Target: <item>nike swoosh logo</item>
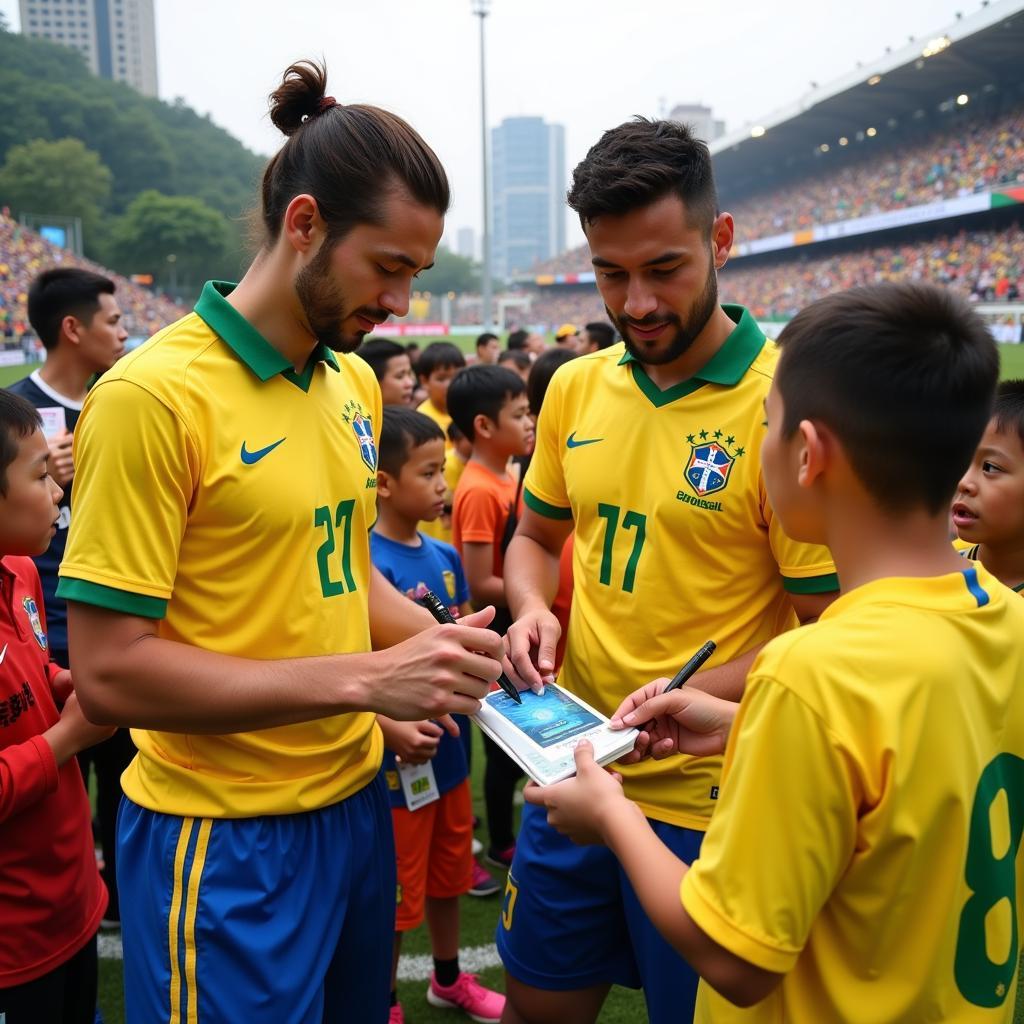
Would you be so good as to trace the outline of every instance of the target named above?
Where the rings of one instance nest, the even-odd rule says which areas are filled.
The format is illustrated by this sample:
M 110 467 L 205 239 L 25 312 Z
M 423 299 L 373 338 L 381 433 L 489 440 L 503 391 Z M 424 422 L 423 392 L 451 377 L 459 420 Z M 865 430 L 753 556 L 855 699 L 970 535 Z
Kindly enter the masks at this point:
M 244 464 L 249 465 L 255 464 L 271 452 L 286 440 L 284 437 L 279 440 L 263 448 L 256 451 L 247 451 L 244 440 L 242 443 L 240 454 L 241 459 Z
M 8 648 L 8 644 L 5 644 L 3 648 L 0 652 L 0 664 L 2 664 L 6 655 Z
M 573 431 L 567 439 L 566 446 L 571 449 L 603 441 L 603 438 L 599 438 L 576 440 L 575 431 Z

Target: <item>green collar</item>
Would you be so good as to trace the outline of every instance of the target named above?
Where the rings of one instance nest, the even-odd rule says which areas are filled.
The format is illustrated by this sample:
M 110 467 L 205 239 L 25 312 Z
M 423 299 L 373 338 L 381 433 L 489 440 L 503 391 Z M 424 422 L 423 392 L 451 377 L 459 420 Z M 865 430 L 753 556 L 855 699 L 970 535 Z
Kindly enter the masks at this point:
M 316 364 L 322 361 L 337 371 L 341 369 L 333 352 L 320 342 L 313 351 L 301 374 L 296 373 L 291 363 L 260 334 L 225 298 L 236 288 L 236 284 L 208 280 L 195 307 L 195 312 L 235 353 L 260 380 L 265 382 L 280 374 L 307 392 Z
M 736 326 L 722 345 L 701 369 L 690 378 L 661 391 L 650 378 L 639 361 L 627 350 L 619 361 L 619 365 L 629 364 L 638 387 L 656 407 L 664 406 L 695 391 L 706 382 L 731 387 L 738 384 L 764 346 L 766 339 L 750 312 L 740 305 L 722 304 L 723 309 Z

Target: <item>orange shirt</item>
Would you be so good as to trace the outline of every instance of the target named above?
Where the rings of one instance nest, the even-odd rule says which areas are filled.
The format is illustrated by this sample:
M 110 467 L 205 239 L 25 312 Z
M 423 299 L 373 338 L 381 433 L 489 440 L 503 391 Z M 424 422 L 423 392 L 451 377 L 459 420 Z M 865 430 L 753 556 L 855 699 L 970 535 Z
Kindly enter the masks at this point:
M 502 578 L 503 562 L 502 541 L 508 518 L 510 507 L 516 496 L 516 482 L 510 475 L 498 476 L 478 462 L 472 460 L 467 463 L 455 492 L 452 516 L 452 532 L 453 542 L 461 557 L 464 543 L 489 543 L 493 545 L 494 574 Z

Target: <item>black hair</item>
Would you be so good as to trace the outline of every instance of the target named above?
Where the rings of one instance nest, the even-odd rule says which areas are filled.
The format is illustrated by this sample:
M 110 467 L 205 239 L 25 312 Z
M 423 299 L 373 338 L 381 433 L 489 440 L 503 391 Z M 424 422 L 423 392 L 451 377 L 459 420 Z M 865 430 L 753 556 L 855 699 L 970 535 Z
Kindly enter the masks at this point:
M 0 389 L 0 496 L 7 496 L 7 469 L 17 458 L 20 446 L 20 440 L 26 438 L 42 427 L 41 418 L 36 408 L 22 397 L 4 389 Z
M 446 429 L 446 433 L 449 440 L 454 443 L 462 440 L 465 436 L 456 423 L 451 419 Z
M 948 505 L 990 419 L 999 371 L 999 358 L 995 343 L 983 321 L 957 293 L 932 285 L 911 282 L 878 284 L 835 293 L 811 304 L 799 313 L 780 333 L 781 356 L 774 377 L 784 405 L 783 436 L 792 436 L 802 420 L 821 421 L 836 435 L 860 480 L 881 506 L 897 514 L 922 505 L 933 515 Z
M 492 340 L 500 340 L 496 334 L 489 332 L 484 332 L 477 337 L 475 344 L 477 349 L 482 347 Z
M 444 433 L 436 422 L 422 413 L 400 406 L 385 406 L 383 411 L 380 441 L 378 447 L 378 468 L 392 476 L 398 476 L 413 449 L 433 440 L 444 440 Z
M 476 440 L 473 423 L 476 416 L 482 414 L 496 424 L 500 411 L 507 402 L 524 394 L 527 388 L 521 377 L 513 371 L 498 365 L 474 365 L 459 371 L 449 385 L 447 399 L 448 412 L 463 434 L 471 441 Z
M 526 349 L 529 336 L 529 332 L 524 329 L 518 329 L 509 333 L 506 347 L 508 351 L 521 351 Z
M 507 349 L 500 353 L 497 361 L 498 365 L 506 363 L 513 363 L 520 371 L 525 370 L 530 370 L 533 364 L 527 352 L 520 349 Z
M 709 235 L 719 208 L 709 149 L 705 142 L 695 138 L 687 126 L 668 120 L 654 120 L 638 116 L 633 120 L 605 132 L 575 169 L 567 200 L 570 207 L 578 214 L 584 230 L 601 214 L 621 215 L 649 205 L 672 193 L 684 202 L 688 223 Z
M 53 350 L 59 342 L 62 321 L 68 315 L 74 316 L 88 326 L 100 307 L 100 294 L 115 294 L 115 283 L 106 276 L 74 267 L 59 267 L 42 272 L 33 281 L 28 292 L 27 306 L 29 322 L 47 351 Z
M 585 329 L 588 335 L 588 340 L 592 340 L 596 341 L 599 349 L 607 348 L 614 344 L 616 339 L 616 331 L 609 323 L 602 321 L 596 321 L 585 325 Z
M 540 355 L 533 364 L 527 384 L 527 393 L 529 400 L 530 410 L 533 416 L 538 416 L 546 393 L 555 372 L 563 364 L 577 357 L 571 350 L 554 348 L 548 350 Z
M 416 363 L 416 372 L 420 378 L 428 378 L 435 370 L 454 367 L 461 368 L 466 366 L 465 358 L 461 350 L 453 344 L 448 342 L 432 342 L 423 349 Z
M 374 337 L 362 343 L 354 352 L 370 365 L 378 382 L 382 380 L 387 370 L 387 365 L 391 359 L 401 356 L 409 357 L 405 347 L 390 339 L 382 337 Z
M 397 188 L 403 190 L 415 201 L 444 215 L 451 201 L 447 176 L 437 156 L 412 127 L 393 113 L 368 105 L 343 105 L 326 96 L 326 66 L 305 59 L 287 67 L 280 86 L 270 96 L 272 123 L 289 138 L 265 168 L 261 190 L 263 227 L 268 244 L 273 244 L 279 235 L 286 207 L 295 196 L 308 192 L 316 200 L 319 213 L 327 225 L 330 241 L 337 241 L 358 224 L 381 224 L 384 200 Z
M 1001 432 L 1015 431 L 1023 444 L 1024 442 L 1024 379 L 1003 380 L 998 386 L 993 409 L 993 415 L 996 421 L 997 429 Z

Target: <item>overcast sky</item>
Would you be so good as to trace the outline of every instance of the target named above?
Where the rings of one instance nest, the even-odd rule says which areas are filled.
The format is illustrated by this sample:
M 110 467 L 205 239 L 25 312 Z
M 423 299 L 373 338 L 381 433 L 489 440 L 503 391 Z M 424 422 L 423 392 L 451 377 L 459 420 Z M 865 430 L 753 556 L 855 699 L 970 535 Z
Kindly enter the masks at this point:
M 704 102 L 733 131 L 797 100 L 814 80 L 822 84 L 907 42 L 908 36 L 926 40 L 953 21 L 956 11 L 974 12 L 979 0 L 859 0 L 858 4 L 833 0 L 711 0 L 494 0 L 486 25 L 489 125 L 509 116 L 538 115 L 566 126 L 567 175 L 604 130 L 638 113 L 656 115 L 681 102 Z M 283 141 L 266 117 L 266 98 L 291 60 L 309 56 L 327 58 L 330 91 L 341 102 L 373 102 L 405 116 L 438 152 L 451 177 L 454 198 L 447 225 L 453 244 L 457 227 L 482 225 L 478 21 L 471 13 L 470 0 L 155 0 L 160 98 L 182 97 L 257 152 L 270 155 Z M 19 24 L 17 0 L 0 0 L 0 9 L 15 29 Z M 572 218 L 568 236 L 571 243 L 583 240 Z

